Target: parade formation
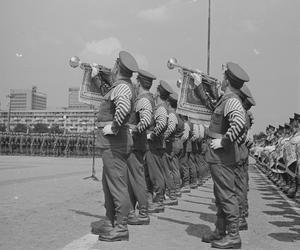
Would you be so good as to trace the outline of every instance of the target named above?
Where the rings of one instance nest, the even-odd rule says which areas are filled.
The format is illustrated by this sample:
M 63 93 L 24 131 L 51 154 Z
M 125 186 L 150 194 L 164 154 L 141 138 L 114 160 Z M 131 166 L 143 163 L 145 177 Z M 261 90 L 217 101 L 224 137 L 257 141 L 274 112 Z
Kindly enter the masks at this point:
M 177 0 L 155 1 L 1 1 L 1 32 L 0 153 L 0 222 L 0 249 L 84 250 L 91 249 L 121 250 L 200 249 L 225 249 L 266 250 L 300 249 L 300 146 L 299 29 L 299 1 L 249 1 Z
M 82 63 L 78 57 L 71 57 L 70 66 L 74 68 L 80 66 L 84 73 L 80 94 L 82 101 L 96 106 L 98 111 L 95 122 L 95 131 L 91 134 L 65 134 L 0 132 L 0 155 L 50 156 L 57 157 L 100 157 L 103 163 L 102 180 L 106 211 L 105 219 L 91 224 L 91 233 L 98 235 L 100 241 L 116 241 L 129 240 L 128 225 L 150 225 L 150 213 L 163 213 L 166 206 L 177 206 L 183 193 L 188 193 L 202 185 L 211 177 L 213 184 L 213 193 L 215 198 L 216 214 L 215 229 L 209 233 L 202 236 L 202 242 L 209 243 L 215 248 L 225 249 L 232 248 L 236 249 L 241 248 L 242 242 L 239 231 L 248 229 L 247 218 L 252 205 L 248 203 L 249 180 L 248 169 L 250 156 L 255 159 L 260 170 L 278 186 L 288 197 L 299 201 L 300 197 L 299 179 L 300 139 L 299 131 L 300 115 L 295 113 L 290 122 L 276 128 L 270 124 L 266 129 L 266 134 L 260 138 L 251 138 L 248 133 L 254 122 L 254 117 L 250 109 L 257 104 L 247 84 L 251 80 L 244 69 L 236 63 L 228 62 L 223 70 L 223 80 L 219 81 L 197 70 L 191 70 L 179 65 L 174 58 L 168 62 L 168 68 L 181 67 L 182 78 L 178 85 L 181 90 L 174 90 L 168 82 L 160 79 L 157 87 L 153 88 L 153 83 L 157 77 L 150 72 L 140 69 L 134 57 L 128 51 L 120 51 L 114 67 L 110 69 L 97 64 Z
M 83 95 L 97 82 L 98 87 L 105 83 L 105 92 L 98 96 L 100 105 L 97 119 L 96 146 L 103 160 L 103 171 L 102 182 L 105 199 L 106 219 L 92 226 L 92 233 L 99 235 L 99 241 L 120 241 L 129 239 L 128 225 L 147 225 L 151 223 L 149 213 L 163 213 L 166 206 L 177 206 L 182 193 L 187 193 L 201 185 L 211 176 L 214 183 L 214 192 L 217 209 L 216 229 L 211 233 L 203 236 L 202 241 L 209 243 L 216 248 L 240 248 L 242 244 L 238 230 L 248 230 L 247 218 L 249 205 L 247 201 L 248 183 L 248 156 L 252 142 L 247 133 L 253 123 L 253 116 L 249 109 L 256 104 L 253 97 L 245 83 L 250 80 L 248 74 L 236 63 L 228 62 L 224 70 L 224 79 L 220 82 L 202 73 L 182 67 L 183 75 L 189 77 L 197 104 L 197 99 L 211 114 L 211 120 L 207 122 L 191 118 L 178 110 L 179 99 L 178 94 L 166 81 L 162 79 L 152 95 L 149 91 L 156 76 L 139 68 L 134 57 L 126 51 L 121 51 L 108 78 L 107 70 L 100 66 L 83 64 L 77 56 L 70 59 L 70 65 L 75 68 L 80 65 L 84 70 Z M 132 78 L 133 73 L 137 73 L 136 84 Z M 208 95 L 208 86 L 212 92 Z
M 71 157 L 89 157 L 93 156 L 94 144 L 94 134 L 66 134 L 34 133 L 10 132 L 0 132 L 0 155 L 16 155 L 39 156 Z M 97 153 L 95 150 L 95 156 Z

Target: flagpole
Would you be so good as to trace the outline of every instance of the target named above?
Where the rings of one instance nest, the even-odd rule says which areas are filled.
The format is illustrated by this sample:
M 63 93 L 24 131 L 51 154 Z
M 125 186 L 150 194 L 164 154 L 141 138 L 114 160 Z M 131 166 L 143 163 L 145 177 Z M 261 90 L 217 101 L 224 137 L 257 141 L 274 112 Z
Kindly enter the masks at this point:
M 210 25 L 211 19 L 210 21 L 211 17 L 210 19 L 211 11 L 211 0 L 208 0 L 208 36 L 207 51 L 207 73 L 209 76 L 210 72 Z

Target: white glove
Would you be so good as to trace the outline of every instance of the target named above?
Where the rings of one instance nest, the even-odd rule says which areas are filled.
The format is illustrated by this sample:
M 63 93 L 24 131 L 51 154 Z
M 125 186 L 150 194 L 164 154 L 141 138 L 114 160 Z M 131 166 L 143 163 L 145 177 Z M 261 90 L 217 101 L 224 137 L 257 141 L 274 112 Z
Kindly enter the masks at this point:
M 148 133 L 147 136 L 147 140 L 151 140 L 151 133 Z
M 221 139 L 214 139 L 212 140 L 210 145 L 212 149 L 216 149 L 224 147 L 221 145 Z
M 110 123 L 109 125 L 105 125 L 105 127 L 103 129 L 103 134 L 106 135 L 113 135 L 114 134 L 112 130 L 112 126 Z
M 92 65 L 91 63 L 92 70 L 91 77 L 93 78 L 98 75 L 99 71 L 99 68 L 95 66 L 98 64 L 93 63 Z
M 201 84 L 202 80 L 202 76 L 200 74 L 200 70 L 198 75 L 198 73 L 192 73 L 191 75 L 194 79 L 194 83 L 197 87 L 198 86 Z

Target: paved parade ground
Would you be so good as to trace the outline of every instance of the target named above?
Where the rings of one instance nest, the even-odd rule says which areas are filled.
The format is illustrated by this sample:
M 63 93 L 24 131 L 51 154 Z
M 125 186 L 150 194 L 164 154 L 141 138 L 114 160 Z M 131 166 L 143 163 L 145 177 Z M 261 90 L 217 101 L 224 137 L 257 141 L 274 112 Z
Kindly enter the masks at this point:
M 206 232 L 214 229 L 215 211 L 211 180 L 207 181 L 205 185 L 179 198 L 179 206 L 167 207 L 164 213 L 151 215 L 151 222 L 149 226 L 129 226 L 130 238 L 129 242 L 98 242 L 96 235 L 90 234 L 90 224 L 101 219 L 105 213 L 103 205 L 104 199 L 102 191 L 101 182 L 83 179 L 91 174 L 92 159 L 10 156 L 0 156 L 0 250 L 29 249 L 45 250 L 52 249 L 76 250 L 95 249 L 126 249 L 130 250 L 151 249 L 210 249 L 210 244 L 201 242 L 201 236 Z M 300 209 L 298 204 L 285 198 L 256 168 L 250 166 L 250 189 L 249 193 L 250 213 L 248 220 L 249 230 L 241 232 L 243 249 L 300 249 Z M 96 159 L 96 174 L 101 180 L 101 159 Z

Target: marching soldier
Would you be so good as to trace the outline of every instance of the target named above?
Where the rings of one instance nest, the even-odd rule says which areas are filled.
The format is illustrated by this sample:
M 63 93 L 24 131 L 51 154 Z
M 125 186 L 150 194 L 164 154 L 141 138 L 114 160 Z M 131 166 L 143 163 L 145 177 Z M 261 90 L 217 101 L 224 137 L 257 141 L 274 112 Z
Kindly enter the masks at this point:
M 20 138 L 19 142 L 20 150 L 20 154 L 24 154 L 24 153 L 26 150 L 26 141 L 25 143 L 26 138 L 24 134 L 22 133 L 20 133 Z
M 128 192 L 128 169 L 127 162 L 133 142 L 129 131 L 128 124 L 129 117 L 133 106 L 133 100 L 135 99 L 132 82 L 131 81 L 132 73 L 138 71 L 138 65 L 132 55 L 125 51 L 121 51 L 112 71 L 112 75 L 114 82 L 112 87 L 106 95 L 107 99 L 103 100 L 100 106 L 96 124 L 100 130 L 97 133 L 97 146 L 102 150 L 103 170 L 102 182 L 105 199 L 106 216 L 108 220 L 105 220 L 103 226 L 98 229 L 99 240 L 104 241 L 112 241 L 129 240 L 129 235 L 127 224 L 127 219 L 130 208 L 130 200 Z
M 184 116 L 182 118 L 184 122 L 184 129 L 182 137 L 183 147 L 181 154 L 179 158 L 180 165 L 180 169 L 182 181 L 182 184 L 181 193 L 189 193 L 191 192 L 190 187 L 190 174 L 191 164 L 188 162 L 191 160 L 189 160 L 191 152 L 191 140 L 190 142 L 191 128 L 192 124 L 188 121 L 188 117 Z
M 148 195 L 148 213 L 154 213 L 163 212 L 164 210 L 163 199 L 164 201 L 165 183 L 165 178 L 164 174 L 162 158 L 165 148 L 165 144 L 164 140 L 163 135 L 167 128 L 168 108 L 166 102 L 169 96 L 173 91 L 167 82 L 161 80 L 157 88 L 155 96 L 155 102 L 156 106 L 154 112 L 154 124 L 149 129 L 147 136 L 149 147 L 145 155 L 145 172 Z
M 244 84 L 240 91 L 240 97 L 242 101 L 243 106 L 246 111 L 246 117 L 245 115 L 246 123 L 246 127 L 245 131 L 244 138 L 238 138 L 239 150 L 240 158 L 239 167 L 235 168 L 235 176 L 236 192 L 239 204 L 239 230 L 248 230 L 248 225 L 246 220 L 246 216 L 248 213 L 248 204 L 247 200 L 248 184 L 248 159 L 249 153 L 250 141 L 247 134 L 253 123 L 253 118 L 251 118 L 250 108 L 256 104 L 249 88 Z
M 163 156 L 163 162 L 165 169 L 167 191 L 166 193 L 168 197 L 164 202 L 165 205 L 177 205 L 178 203 L 177 196 L 181 196 L 180 188 L 181 186 L 181 181 L 179 168 L 179 160 L 178 158 L 183 148 L 181 137 L 183 135 L 184 127 L 184 123 L 183 121 L 176 112 L 177 107 L 178 95 L 175 93 L 171 93 L 167 101 L 169 106 L 168 126 L 164 134 L 164 136 L 166 143 L 166 148 L 165 152 Z
M 217 209 L 217 215 L 216 228 L 213 233 L 202 238 L 203 242 L 212 242 L 212 247 L 219 248 L 241 248 L 241 239 L 239 233 L 239 206 L 235 191 L 235 176 L 234 171 L 239 161 L 238 148 L 236 140 L 243 135 L 245 128 L 245 112 L 240 99 L 237 94 L 244 83 L 250 81 L 247 73 L 237 64 L 229 62 L 224 73 L 224 79 L 222 83 L 222 90 L 225 91 L 223 95 L 216 105 L 212 115 L 210 125 L 207 132 L 208 138 L 208 145 L 205 157 L 210 166 L 211 174 L 214 184 L 214 192 Z M 200 85 L 201 81 L 200 76 L 196 74 L 192 74 L 195 80 L 196 85 Z
M 138 95 L 134 103 L 133 112 L 129 121 L 132 126 L 133 148 L 128 159 L 129 193 L 131 201 L 131 210 L 128 217 L 128 224 L 135 225 L 145 225 L 150 223 L 150 219 L 148 215 L 147 189 L 146 185 L 144 169 L 144 156 L 147 149 L 147 130 L 153 123 L 154 97 L 149 91 L 156 77 L 149 73 L 143 70 L 139 70 L 137 78 L 137 91 Z M 138 203 L 139 211 L 138 217 L 135 214 L 136 203 Z
M 4 140 L 5 142 L 4 138 L 5 138 L 4 132 L 1 131 L 0 134 L 0 155 L 3 155 L 4 153 Z

